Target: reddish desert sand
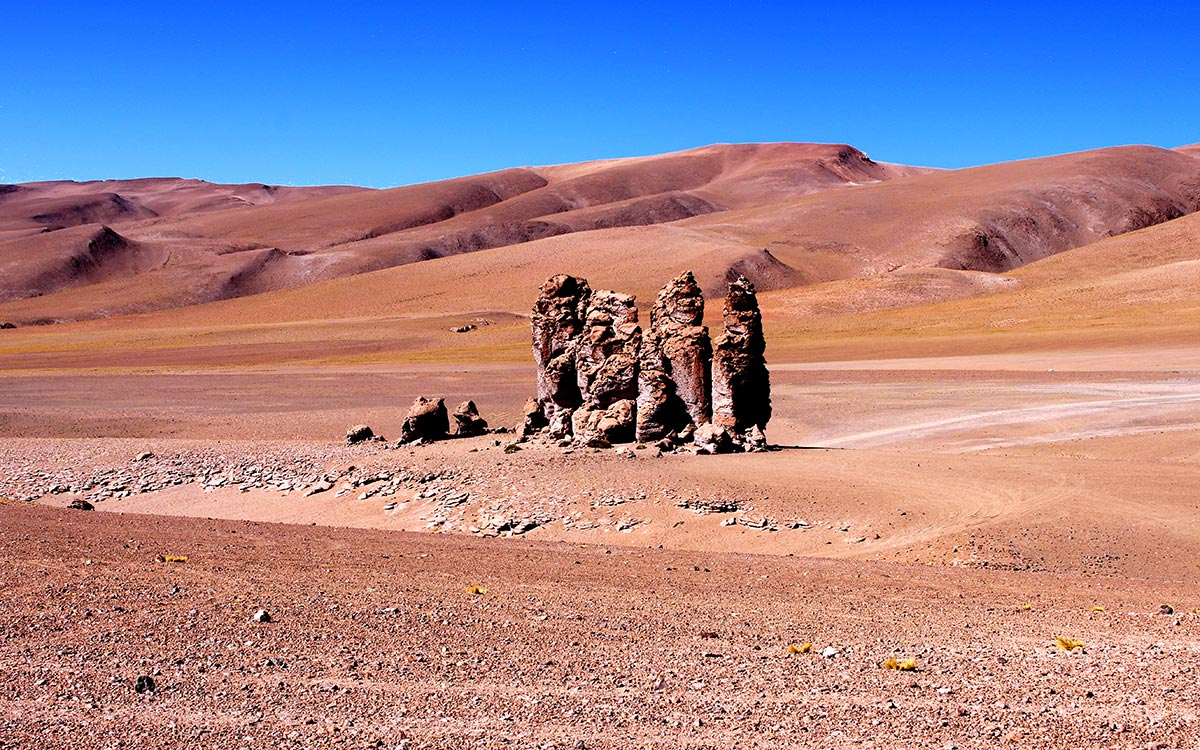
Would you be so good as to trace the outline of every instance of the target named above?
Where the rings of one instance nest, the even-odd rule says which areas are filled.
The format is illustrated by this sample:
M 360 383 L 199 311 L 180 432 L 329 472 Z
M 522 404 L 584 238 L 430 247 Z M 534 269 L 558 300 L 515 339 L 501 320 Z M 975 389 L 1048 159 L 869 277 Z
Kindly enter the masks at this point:
M 877 164 L 846 148 L 787 144 L 519 170 L 412 188 L 292 196 L 269 205 L 168 210 L 107 224 L 118 239 L 87 223 L 10 239 L 0 261 L 62 286 L 0 304 L 0 383 L 0 555 L 0 747 L 48 746 L 647 747 L 1194 747 L 1200 638 L 1200 270 L 1200 163 L 1180 151 L 1132 147 L 944 173 Z M 768 453 L 724 456 L 662 455 L 653 447 L 565 448 L 497 434 L 414 448 L 341 442 L 347 426 L 363 422 L 392 439 L 415 395 L 475 400 L 490 423 L 512 427 L 534 386 L 527 316 L 539 282 L 561 271 L 639 296 L 644 314 L 658 286 L 689 267 L 711 292 L 735 271 L 760 283 L 775 408 Z M 176 283 L 216 267 L 231 243 L 327 263 L 321 282 L 257 285 L 184 303 Z M 54 236 L 94 238 L 120 246 L 97 266 L 71 263 Z M 463 237 L 483 238 L 443 257 L 408 258 L 404 243 Z M 528 240 L 496 229 L 553 216 L 558 230 Z M 185 270 L 143 266 L 170 245 L 193 254 Z M 709 297 L 709 324 L 719 331 L 720 294 Z M 883 669 L 886 659 L 912 660 L 915 671 Z M 94 502 L 95 513 L 65 509 L 78 498 Z M 373 238 L 346 239 L 399 218 Z

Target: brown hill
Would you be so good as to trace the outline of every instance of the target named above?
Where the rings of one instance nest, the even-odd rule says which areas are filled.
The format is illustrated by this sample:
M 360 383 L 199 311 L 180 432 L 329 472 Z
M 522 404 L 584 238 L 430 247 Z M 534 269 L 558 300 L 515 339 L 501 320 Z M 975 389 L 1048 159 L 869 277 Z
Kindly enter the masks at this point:
M 127 241 L 168 254 L 160 265 L 38 287 L 44 273 L 10 285 L 43 297 L 0 305 L 0 318 L 25 323 L 160 309 L 294 287 L 396 266 L 410 267 L 270 297 L 247 307 L 237 318 L 270 320 L 497 311 L 524 315 L 535 287 L 551 273 L 567 271 L 589 277 L 594 283 L 651 296 L 667 277 L 692 268 L 708 292 L 717 294 L 728 277 L 743 272 L 768 292 L 857 277 L 884 277 L 863 287 L 889 291 L 874 302 L 855 297 L 859 311 L 970 296 L 996 288 L 994 277 L 963 272 L 1008 270 L 1050 255 L 1191 213 L 1200 207 L 1200 162 L 1180 152 L 1148 147 L 1123 147 L 947 172 L 879 165 L 852 148 L 804 143 L 711 147 L 662 156 L 511 170 L 442 182 L 183 216 L 125 222 L 115 227 Z M 222 309 L 197 313 L 204 320 L 225 314 Z M 5 251 L 17 258 L 25 239 Z
M 51 328 L 22 328 L 0 334 L 0 362 L 12 367 L 137 365 L 260 364 L 287 362 L 475 362 L 500 358 L 524 364 L 528 359 L 528 305 L 548 269 L 567 268 L 587 276 L 597 285 L 635 291 L 644 302 L 680 264 L 714 273 L 736 255 L 705 248 L 698 233 L 660 226 L 639 228 L 619 244 L 610 236 L 597 253 L 593 238 L 583 233 L 452 257 L 248 297 L 142 315 Z M 1200 338 L 1200 216 L 1196 214 L 1063 252 L 1002 274 L 946 269 L 908 269 L 769 291 L 761 295 L 773 362 L 916 357 L 1096 347 L 1135 349 L 1152 345 L 1195 350 Z M 92 288 L 86 287 L 0 306 L 0 321 L 46 309 L 42 305 L 95 304 Z M 482 317 L 493 323 L 467 335 L 453 333 L 448 329 Z M 111 281 L 95 286 L 130 294 L 136 291 Z
M 887 272 L 902 268 L 944 268 L 1001 272 L 1070 248 L 1173 219 L 1200 209 L 1200 164 L 1179 153 L 1151 147 L 1122 147 L 938 173 L 834 194 L 812 196 L 789 204 L 749 209 L 678 224 L 712 233 L 719 231 L 746 244 L 766 246 L 781 260 L 820 279 Z
M 82 182 L 56 181 L 0 185 L 0 239 L 10 238 L 85 224 L 115 224 L 159 217 L 170 217 L 304 200 L 332 195 L 365 191 L 361 188 L 337 186 L 301 187 L 272 186 L 263 184 L 223 185 L 193 179 L 163 178 Z
M 822 190 L 851 187 L 930 171 L 876 163 L 849 146 L 808 144 L 765 144 L 710 147 L 661 156 L 521 169 L 386 190 L 322 196 L 291 194 L 270 204 L 216 211 L 220 203 L 183 204 L 178 184 L 169 192 L 176 202 L 168 206 L 165 196 L 124 198 L 125 214 L 75 216 L 106 221 L 131 241 L 170 248 L 171 261 L 140 277 L 110 278 L 89 292 L 59 302 L 46 300 L 17 318 L 27 321 L 93 317 L 95 310 L 135 312 L 285 288 L 377 269 L 585 231 L 655 224 L 736 208 L 786 201 Z M 35 224 L 20 209 L 32 202 L 6 204 L 13 226 L 27 233 Z M 26 278 L 21 285 L 31 296 L 82 285 L 98 279 L 40 287 Z M 37 187 L 17 185 L 5 201 Z M 35 243 L 28 252 L 43 252 Z

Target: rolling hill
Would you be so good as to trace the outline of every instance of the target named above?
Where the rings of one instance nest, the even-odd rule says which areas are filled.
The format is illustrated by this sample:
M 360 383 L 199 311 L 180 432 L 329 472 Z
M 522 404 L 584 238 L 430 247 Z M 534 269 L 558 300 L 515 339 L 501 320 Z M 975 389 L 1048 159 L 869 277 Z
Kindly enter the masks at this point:
M 595 285 L 625 289 L 646 298 L 678 271 L 691 268 L 709 294 L 719 294 L 730 275 L 743 272 L 764 289 L 794 300 L 816 294 L 824 282 L 844 282 L 854 295 L 828 305 L 865 312 L 991 293 L 1011 283 L 997 274 L 1111 237 L 1171 221 L 1200 209 L 1200 162 L 1181 152 L 1142 146 L 1122 147 L 952 171 L 937 171 L 876 163 L 848 145 L 765 144 L 710 147 L 661 156 L 520 169 L 387 190 L 288 194 L 274 203 L 219 210 L 180 207 L 179 213 L 101 225 L 83 224 L 0 242 L 0 318 L 20 325 L 145 312 L 258 295 L 253 301 L 180 313 L 179 320 L 289 322 L 301 320 L 500 312 L 523 316 L 539 282 L 557 271 L 586 275 Z M 166 198 L 139 203 L 168 214 Z

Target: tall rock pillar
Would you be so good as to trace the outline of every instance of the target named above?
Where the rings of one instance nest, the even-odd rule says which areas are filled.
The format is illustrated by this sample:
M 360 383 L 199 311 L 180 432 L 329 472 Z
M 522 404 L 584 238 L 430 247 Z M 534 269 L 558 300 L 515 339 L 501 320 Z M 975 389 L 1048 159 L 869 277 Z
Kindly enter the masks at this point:
M 674 279 L 660 292 L 650 313 L 650 326 L 642 340 L 637 408 L 637 438 L 644 441 L 660 439 L 672 433 L 687 434 L 711 420 L 712 347 L 707 328 L 703 326 L 704 300 L 701 289 L 690 271 Z
M 571 413 L 583 403 L 576 365 L 576 354 L 592 292 L 587 281 L 567 275 L 556 275 L 545 282 L 540 288 L 531 316 L 534 361 L 537 368 L 537 400 L 552 436 L 563 437 L 571 434 Z
M 744 449 L 753 450 L 765 447 L 764 429 L 771 416 L 770 379 L 765 360 L 765 343 L 760 312 L 754 285 L 742 275 L 729 284 L 723 311 L 724 331 L 714 342 L 713 377 L 713 422 L 726 429 Z

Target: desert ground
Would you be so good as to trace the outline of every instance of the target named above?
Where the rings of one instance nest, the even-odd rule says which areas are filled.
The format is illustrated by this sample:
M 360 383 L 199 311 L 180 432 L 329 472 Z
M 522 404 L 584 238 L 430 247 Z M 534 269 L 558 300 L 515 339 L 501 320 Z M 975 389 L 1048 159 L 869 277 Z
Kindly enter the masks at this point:
M 1131 147 L 946 172 L 877 163 L 849 147 L 785 144 L 522 170 L 392 191 L 189 185 L 32 185 L 0 195 L 0 268 L 5 268 L 0 335 L 0 747 L 50 746 L 359 747 L 1196 747 L 1199 737 L 1200 586 L 1200 161 L 1192 150 Z M 414 447 L 395 444 L 408 405 L 418 394 L 476 402 L 491 425 L 513 427 L 535 386 L 528 317 L 538 284 L 557 272 L 636 294 L 644 310 L 667 279 L 690 268 L 709 295 L 708 326 L 719 330 L 722 283 L 737 272 L 759 285 L 774 409 L 767 453 L 699 456 L 631 444 L 607 450 L 492 434 Z M 363 422 L 391 440 L 346 446 L 346 427 Z M 913 671 L 882 668 L 886 659 L 913 660 Z M 96 512 L 67 509 L 83 498 Z

